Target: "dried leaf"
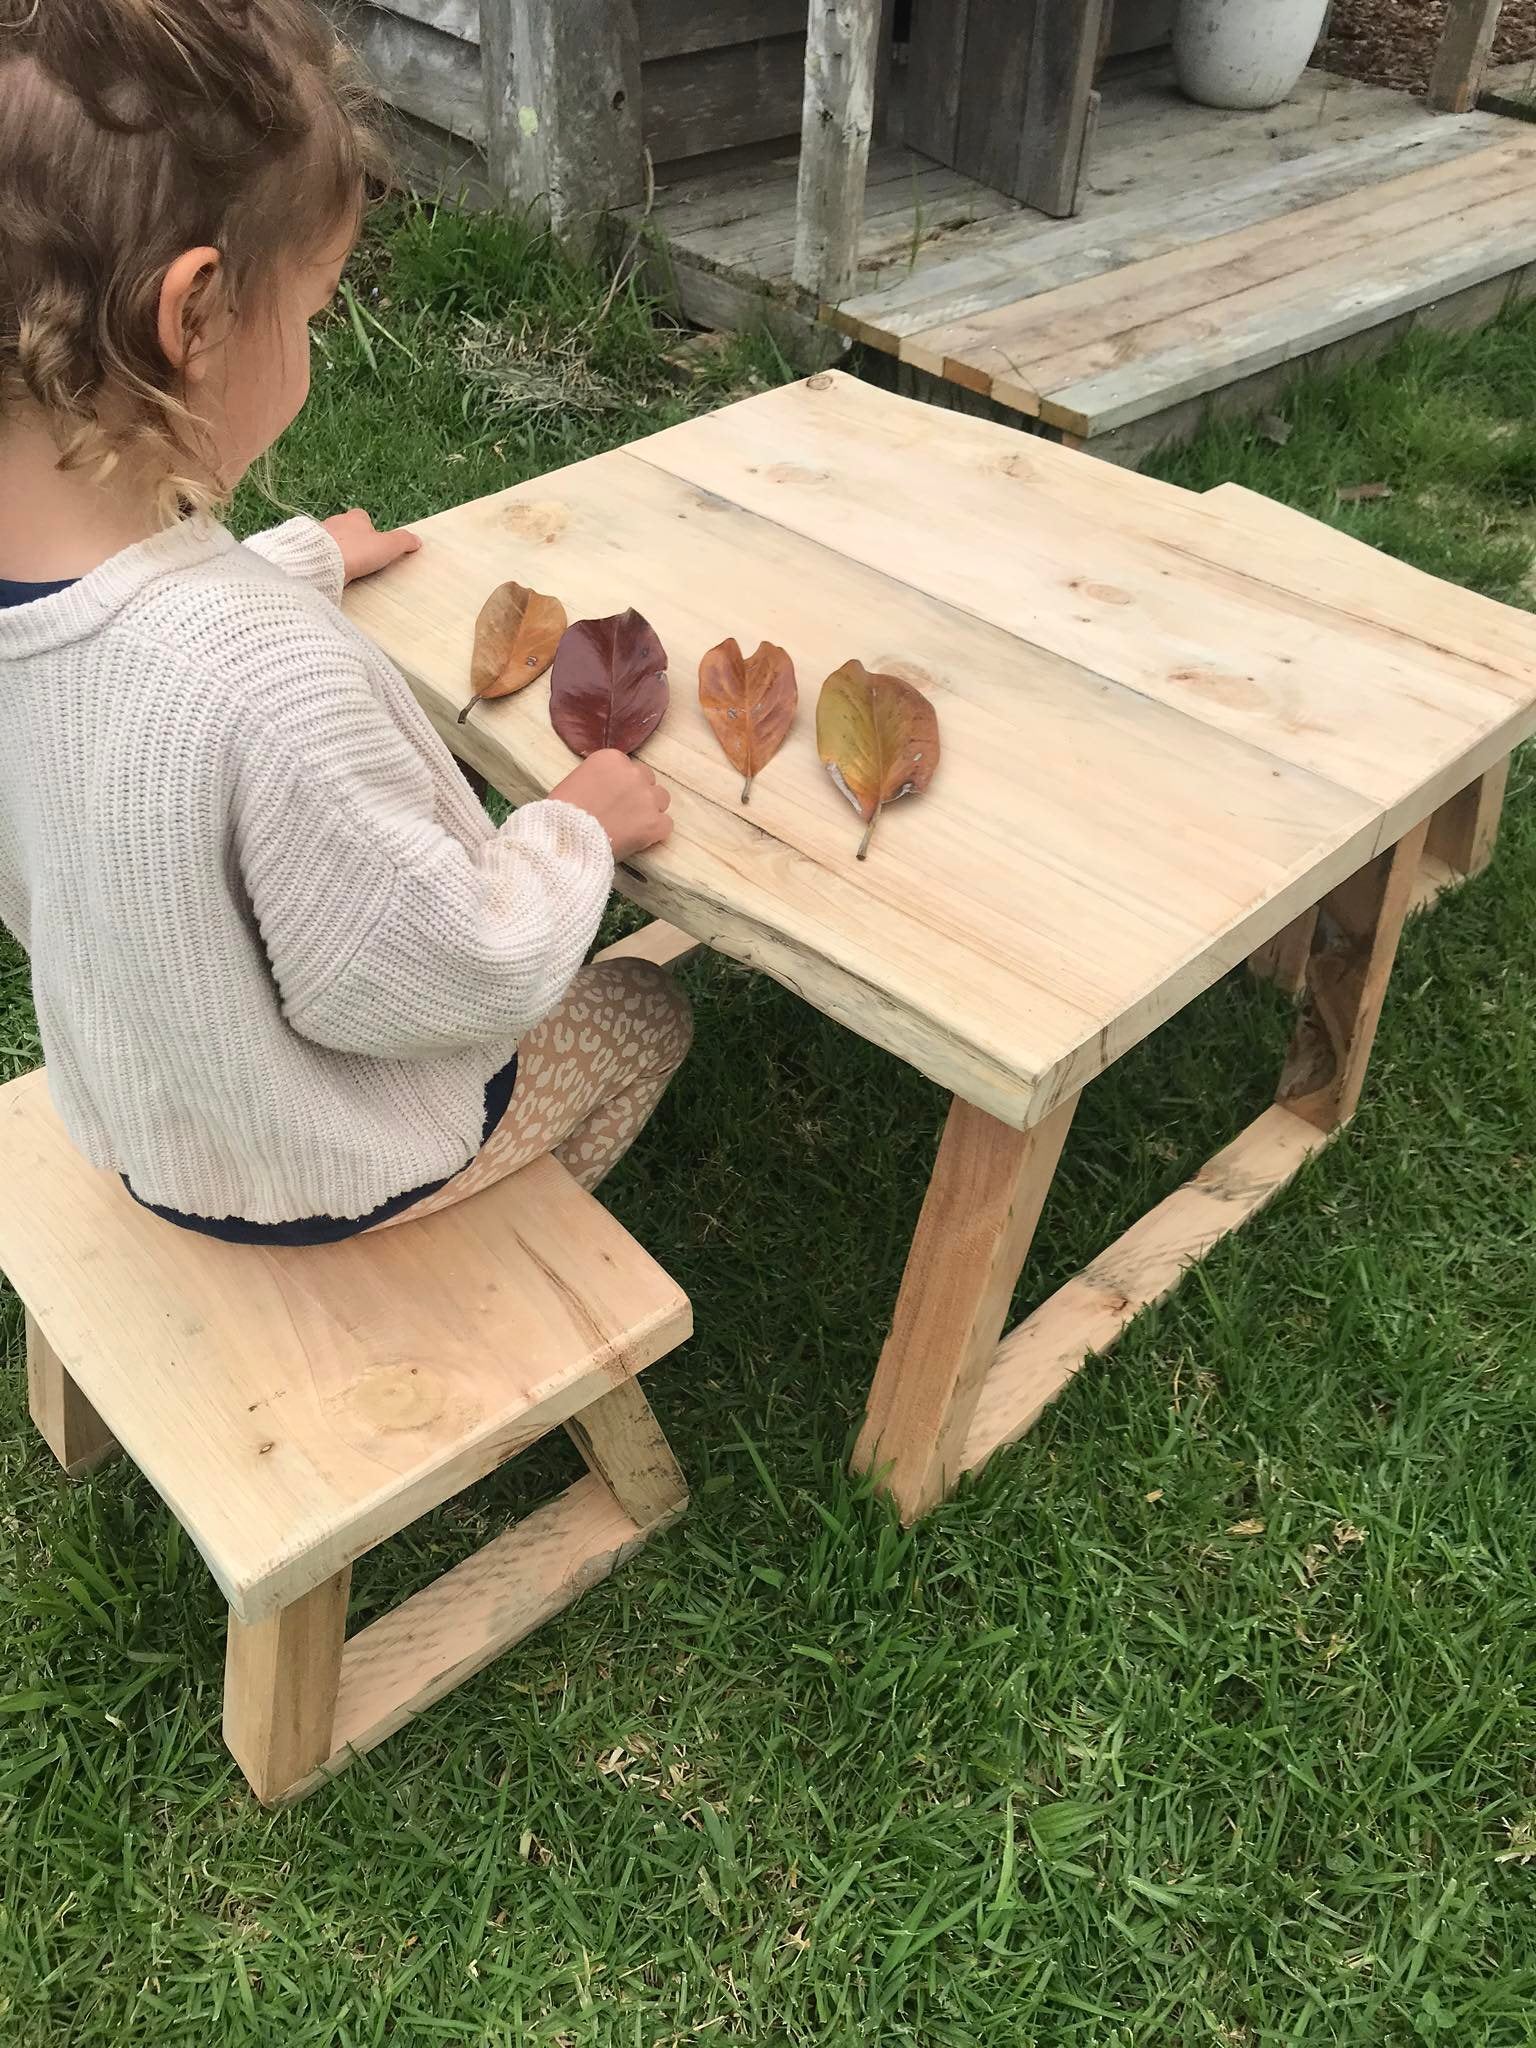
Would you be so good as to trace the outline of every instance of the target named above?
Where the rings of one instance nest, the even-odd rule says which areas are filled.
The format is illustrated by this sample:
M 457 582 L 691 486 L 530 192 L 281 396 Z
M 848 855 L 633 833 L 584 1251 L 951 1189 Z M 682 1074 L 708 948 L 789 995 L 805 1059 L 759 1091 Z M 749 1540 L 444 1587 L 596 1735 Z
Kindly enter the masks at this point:
M 572 750 L 583 757 L 609 747 L 632 755 L 659 725 L 668 705 L 667 655 L 650 624 L 635 610 L 605 619 L 577 621 L 566 631 L 555 654 L 551 685 L 550 714 L 554 729 Z
M 1336 487 L 1335 495 L 1338 503 L 1355 503 L 1390 499 L 1393 495 L 1392 486 L 1382 482 L 1375 482 Z
M 1266 1525 L 1265 1520 L 1258 1518 L 1247 1518 L 1228 1525 L 1227 1531 L 1229 1535 L 1245 1538 L 1259 1535 L 1265 1533 Z
M 749 661 L 744 659 L 737 641 L 731 637 L 705 654 L 700 663 L 700 704 L 728 760 L 744 777 L 741 802 L 748 804 L 753 780 L 779 750 L 793 723 L 799 703 L 794 666 L 784 649 L 763 641 Z
M 544 674 L 551 664 L 568 619 L 559 600 L 509 580 L 495 588 L 477 617 L 471 669 L 471 698 L 458 715 L 458 723 L 463 725 L 476 702 L 509 696 Z
M 833 782 L 867 823 L 857 858 L 866 859 L 873 832 L 883 806 L 909 793 L 920 793 L 928 787 L 940 759 L 937 716 L 931 702 L 911 684 L 893 675 L 869 672 L 859 661 L 849 661 L 824 682 L 817 706 L 817 740 L 819 755 Z
M 1257 429 L 1261 437 L 1277 446 L 1285 447 L 1294 434 L 1293 425 L 1282 416 L 1273 412 L 1267 412 L 1259 416 Z

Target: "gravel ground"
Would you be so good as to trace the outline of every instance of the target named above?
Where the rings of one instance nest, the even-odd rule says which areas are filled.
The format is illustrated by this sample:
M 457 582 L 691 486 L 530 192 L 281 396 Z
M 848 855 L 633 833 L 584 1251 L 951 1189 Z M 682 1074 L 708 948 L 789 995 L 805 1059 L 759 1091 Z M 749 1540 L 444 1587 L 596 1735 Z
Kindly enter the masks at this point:
M 1445 0 L 1335 0 L 1329 29 L 1318 59 L 1325 67 L 1367 82 L 1424 93 L 1446 13 Z M 1493 65 L 1529 60 L 1536 64 L 1536 0 L 1505 0 L 1492 53 Z

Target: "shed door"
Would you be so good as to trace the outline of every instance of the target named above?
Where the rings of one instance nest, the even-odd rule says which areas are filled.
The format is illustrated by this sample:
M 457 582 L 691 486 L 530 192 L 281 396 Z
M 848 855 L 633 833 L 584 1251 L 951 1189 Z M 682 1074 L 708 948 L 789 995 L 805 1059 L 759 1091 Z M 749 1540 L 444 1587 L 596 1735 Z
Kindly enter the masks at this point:
M 1107 0 L 912 0 L 904 138 L 912 147 L 1054 216 L 1074 212 Z

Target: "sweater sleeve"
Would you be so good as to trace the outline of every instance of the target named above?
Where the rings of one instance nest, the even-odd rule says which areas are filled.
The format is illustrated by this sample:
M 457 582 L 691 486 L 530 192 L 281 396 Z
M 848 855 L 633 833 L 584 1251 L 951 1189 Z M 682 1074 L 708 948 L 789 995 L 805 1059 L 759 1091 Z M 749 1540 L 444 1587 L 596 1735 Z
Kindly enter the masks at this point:
M 345 584 L 341 549 L 322 525 L 307 516 L 298 516 L 249 538 L 243 545 L 288 575 L 318 589 L 334 602 L 339 604 Z
M 439 819 L 430 770 L 375 697 L 363 669 L 340 642 L 313 670 L 279 693 L 279 701 L 254 703 L 234 823 L 238 865 L 289 1025 L 306 1038 L 337 1051 L 393 1058 L 426 1057 L 520 1037 L 557 1005 L 594 939 L 612 886 L 613 858 L 602 826 L 586 812 L 552 799 L 531 804 L 469 844 Z

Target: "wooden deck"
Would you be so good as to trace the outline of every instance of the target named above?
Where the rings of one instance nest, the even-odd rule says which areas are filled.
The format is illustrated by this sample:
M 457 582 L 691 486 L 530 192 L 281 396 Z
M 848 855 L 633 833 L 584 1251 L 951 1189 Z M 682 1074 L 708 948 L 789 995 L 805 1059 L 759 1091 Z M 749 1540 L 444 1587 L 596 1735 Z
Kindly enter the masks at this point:
M 1266 114 L 1226 113 L 1190 105 L 1161 63 L 1108 81 L 1077 217 L 1055 222 L 904 148 L 877 148 L 871 159 L 857 294 L 821 317 L 918 374 L 1124 457 L 1193 427 L 1210 405 L 1258 404 L 1287 372 L 1338 348 L 1379 345 L 1417 317 L 1447 317 L 1468 325 L 1492 316 L 1536 261 L 1536 127 L 1487 112 L 1437 117 L 1408 96 L 1309 71 L 1291 102 Z M 731 325 L 796 308 L 789 276 L 794 232 L 796 153 L 791 148 L 770 161 L 695 174 L 659 189 L 649 221 L 665 240 L 681 309 L 705 323 Z

